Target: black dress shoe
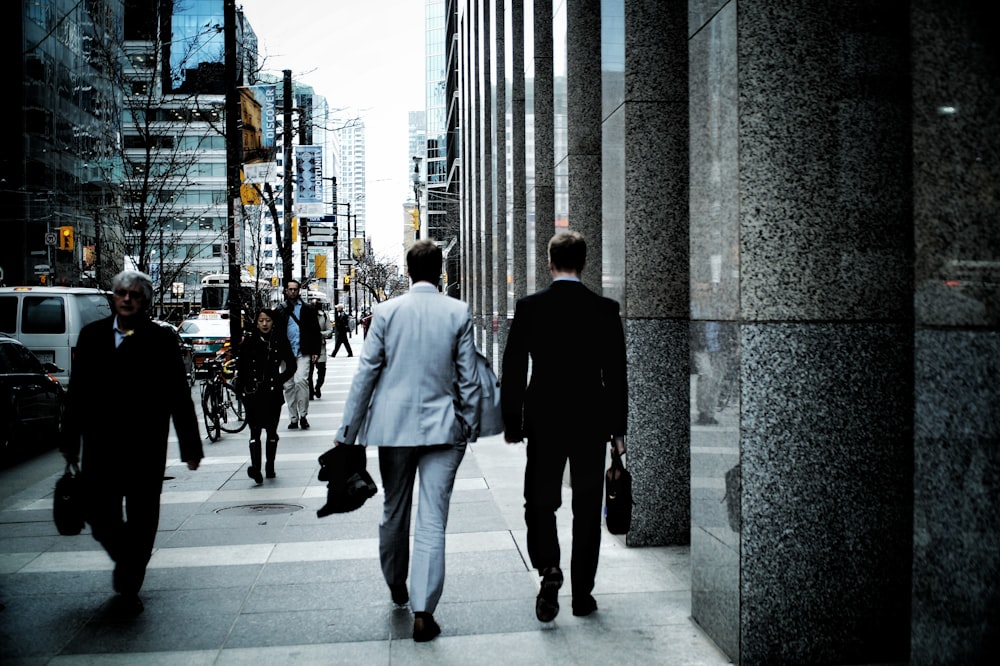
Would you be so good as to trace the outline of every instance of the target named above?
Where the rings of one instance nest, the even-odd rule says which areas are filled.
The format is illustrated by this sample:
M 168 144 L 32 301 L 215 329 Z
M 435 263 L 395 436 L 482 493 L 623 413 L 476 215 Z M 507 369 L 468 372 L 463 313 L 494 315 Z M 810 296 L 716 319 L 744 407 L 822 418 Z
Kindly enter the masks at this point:
M 415 615 L 413 633 L 413 640 L 416 642 L 426 642 L 432 640 L 441 633 L 441 629 L 434 619 L 431 613 L 421 612 L 417 612 Z
M 398 606 L 404 606 L 409 600 L 407 585 L 405 584 L 397 584 L 389 585 L 392 601 Z
M 144 609 L 144 605 L 138 595 L 130 594 L 119 594 L 113 599 L 111 609 L 114 614 L 120 617 L 135 617 L 142 613 Z
M 304 416 L 299 419 L 299 424 L 302 429 L 309 429 L 310 425 L 307 419 Z
M 559 611 L 558 593 L 563 583 L 563 573 L 558 567 L 551 567 L 543 570 L 539 593 L 536 599 L 536 617 L 541 622 L 550 622 L 555 619 Z
M 298 421 L 291 421 L 288 427 L 288 429 L 294 430 L 299 428 L 299 424 Z
M 590 594 L 585 597 L 579 598 L 574 598 L 572 602 L 572 612 L 574 616 L 580 617 L 589 615 L 598 609 L 596 601 Z

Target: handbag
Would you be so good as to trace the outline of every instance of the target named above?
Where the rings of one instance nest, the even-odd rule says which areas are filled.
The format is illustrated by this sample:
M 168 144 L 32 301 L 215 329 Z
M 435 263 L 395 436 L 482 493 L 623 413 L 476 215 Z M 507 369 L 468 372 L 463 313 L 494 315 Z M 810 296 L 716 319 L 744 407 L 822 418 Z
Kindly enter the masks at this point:
M 473 442 L 482 437 L 497 435 L 504 432 L 504 428 L 500 403 L 500 383 L 491 366 L 490 362 L 484 354 L 477 349 L 476 354 L 477 378 L 480 389 L 480 396 L 477 408 L 479 416 L 479 428 L 468 440 Z
M 320 469 L 318 476 L 320 481 L 327 481 L 327 503 L 317 511 L 317 517 L 321 518 L 334 513 L 343 513 L 353 511 L 361 507 L 368 499 L 377 493 L 377 487 L 366 468 L 366 452 L 364 446 L 358 445 L 341 444 L 330 449 L 319 457 Z
M 59 534 L 71 536 L 80 534 L 83 529 L 85 520 L 84 511 L 83 483 L 77 463 L 67 463 L 64 473 L 56 482 L 53 503 L 53 517 Z
M 605 523 L 609 532 L 616 535 L 627 534 L 630 529 L 631 523 L 633 502 L 632 491 L 632 478 L 630 473 L 624 466 L 621 457 L 616 450 L 612 450 L 611 463 L 606 473 L 605 484 Z

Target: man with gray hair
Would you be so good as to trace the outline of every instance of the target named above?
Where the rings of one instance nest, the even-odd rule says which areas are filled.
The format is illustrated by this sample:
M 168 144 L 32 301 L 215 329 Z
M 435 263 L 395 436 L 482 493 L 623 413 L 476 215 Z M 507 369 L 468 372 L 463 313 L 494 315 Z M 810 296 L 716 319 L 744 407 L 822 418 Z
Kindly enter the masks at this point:
M 156 537 L 171 418 L 178 438 L 181 459 L 191 471 L 198 469 L 203 453 L 198 422 L 175 334 L 151 321 L 147 313 L 154 300 L 152 282 L 146 274 L 136 271 L 124 271 L 113 278 L 112 316 L 88 324 L 80 332 L 73 360 L 60 448 L 68 462 L 78 462 L 82 445 L 82 476 L 85 489 L 85 515 L 94 536 L 115 563 L 112 583 L 118 595 L 112 602 L 112 610 L 122 616 L 136 616 L 144 610 L 139 594 Z

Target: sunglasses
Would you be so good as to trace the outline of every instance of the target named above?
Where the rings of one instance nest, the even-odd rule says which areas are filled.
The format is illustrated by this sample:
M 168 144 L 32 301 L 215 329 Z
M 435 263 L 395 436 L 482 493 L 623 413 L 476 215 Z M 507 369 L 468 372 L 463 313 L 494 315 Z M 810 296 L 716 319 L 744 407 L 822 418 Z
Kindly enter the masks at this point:
M 117 289 L 114 291 L 114 295 L 121 298 L 125 298 L 127 296 L 134 300 L 138 300 L 144 298 L 144 293 L 139 290 L 135 290 Z

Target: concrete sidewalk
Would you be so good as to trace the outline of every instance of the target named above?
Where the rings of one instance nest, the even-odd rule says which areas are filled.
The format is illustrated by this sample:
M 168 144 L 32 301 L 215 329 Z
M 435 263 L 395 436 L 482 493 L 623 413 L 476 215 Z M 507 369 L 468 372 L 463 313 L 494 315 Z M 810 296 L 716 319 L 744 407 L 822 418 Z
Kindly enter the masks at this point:
M 533 614 L 539 579 L 527 563 L 521 492 L 525 446 L 508 446 L 497 436 L 471 445 L 459 471 L 448 527 L 446 585 L 436 616 L 443 634 L 428 644 L 411 641 L 412 613 L 393 606 L 378 565 L 377 538 L 381 493 L 356 512 L 317 519 L 316 510 L 325 503 L 325 485 L 317 480 L 317 457 L 331 445 L 357 358 L 330 358 L 322 399 L 310 403 L 310 431 L 288 431 L 283 418 L 276 477 L 257 488 L 245 473 L 248 457 L 246 433 L 224 434 L 220 442 L 206 445 L 206 461 L 193 473 L 176 460 L 176 444 L 171 443 L 158 538 L 142 594 L 146 612 L 132 620 L 117 619 L 109 611 L 112 563 L 87 530 L 77 537 L 59 537 L 51 520 L 51 491 L 58 473 L 0 500 L 0 663 L 9 664 L 457 664 L 725 664 L 729 661 L 691 619 L 688 548 L 625 548 L 623 537 L 604 535 L 595 595 L 600 609 L 590 617 L 576 618 L 570 612 L 569 586 L 564 586 L 560 614 L 553 623 L 540 624 Z M 565 571 L 569 569 L 570 535 L 569 490 L 559 517 Z M 375 449 L 370 448 L 368 469 L 379 482 Z

